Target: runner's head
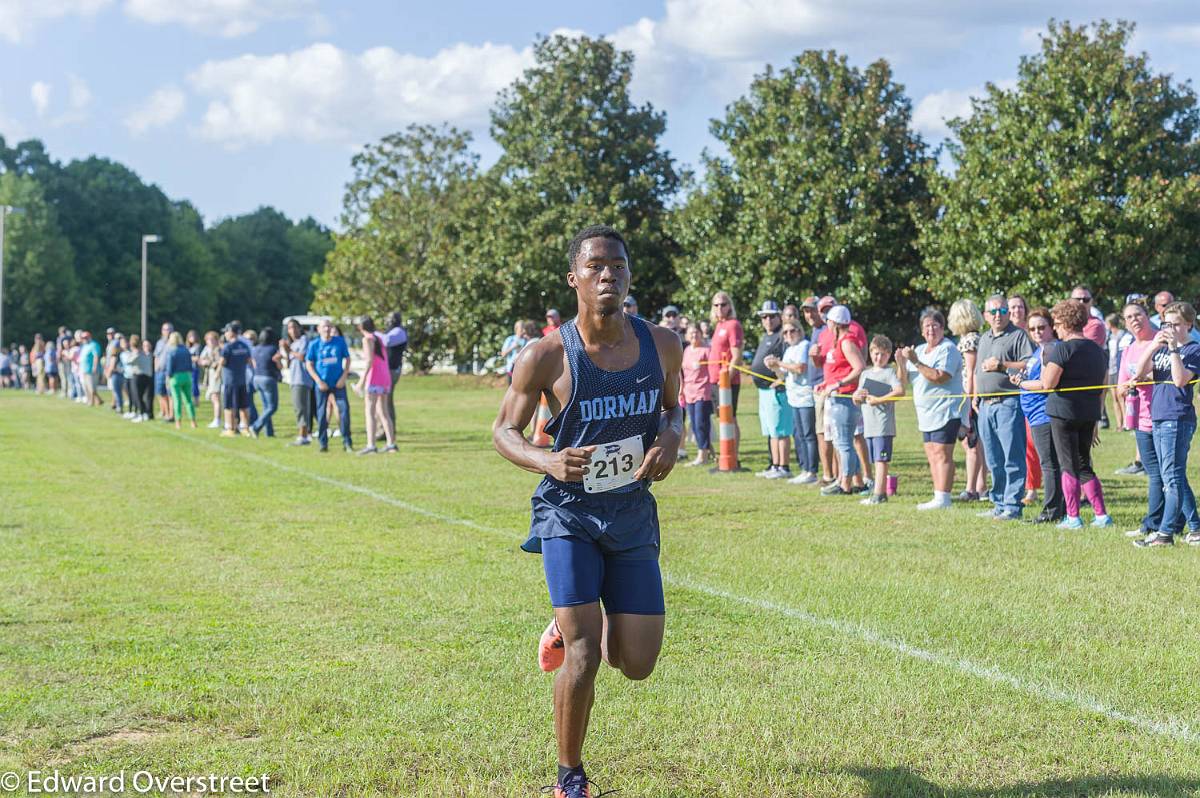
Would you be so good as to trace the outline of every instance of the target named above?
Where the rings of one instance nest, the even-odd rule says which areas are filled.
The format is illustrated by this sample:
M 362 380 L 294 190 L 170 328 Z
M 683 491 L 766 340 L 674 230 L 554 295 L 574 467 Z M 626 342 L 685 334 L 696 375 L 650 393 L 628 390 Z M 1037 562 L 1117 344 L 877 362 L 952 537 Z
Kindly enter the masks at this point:
M 605 225 L 593 225 L 583 229 L 573 237 L 568 250 L 569 271 L 567 277 L 568 285 L 575 289 L 580 306 L 590 308 L 606 317 L 622 312 L 622 303 L 628 292 L 630 281 L 630 263 L 628 248 L 622 236 L 614 229 Z

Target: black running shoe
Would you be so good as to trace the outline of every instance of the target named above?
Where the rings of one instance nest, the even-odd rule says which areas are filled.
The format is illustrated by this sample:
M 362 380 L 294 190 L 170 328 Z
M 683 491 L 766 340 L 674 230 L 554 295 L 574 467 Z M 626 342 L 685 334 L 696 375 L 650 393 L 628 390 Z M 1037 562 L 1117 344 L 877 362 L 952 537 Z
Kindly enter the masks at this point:
M 1162 533 L 1153 533 L 1142 539 L 1133 541 L 1135 547 L 1143 548 L 1173 546 L 1174 544 L 1174 539 L 1173 535 Z

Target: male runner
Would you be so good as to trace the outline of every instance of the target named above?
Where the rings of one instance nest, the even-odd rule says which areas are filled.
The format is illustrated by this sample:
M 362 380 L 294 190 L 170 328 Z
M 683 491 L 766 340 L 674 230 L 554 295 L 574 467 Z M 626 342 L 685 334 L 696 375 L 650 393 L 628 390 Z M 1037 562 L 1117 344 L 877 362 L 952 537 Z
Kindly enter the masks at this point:
M 665 478 L 674 466 L 682 432 L 682 410 L 678 401 L 682 348 L 676 333 L 622 312 L 630 283 L 630 257 L 623 237 L 609 226 L 590 226 L 577 233 L 569 245 L 567 283 L 577 292 L 578 316 L 522 350 L 493 430 L 494 445 L 503 456 L 525 470 L 546 475 L 532 497 L 531 535 L 522 548 L 541 553 L 554 616 L 540 643 L 539 664 L 545 672 L 561 668 L 554 681 L 554 722 L 558 753 L 558 775 L 553 798 L 592 798 L 582 763 L 582 748 L 594 695 L 594 683 L 601 659 L 633 680 L 646 679 L 654 668 L 663 638 L 665 609 L 659 564 L 659 526 L 650 483 Z M 523 437 L 544 393 L 555 416 L 545 429 L 555 437 L 551 451 L 533 446 Z

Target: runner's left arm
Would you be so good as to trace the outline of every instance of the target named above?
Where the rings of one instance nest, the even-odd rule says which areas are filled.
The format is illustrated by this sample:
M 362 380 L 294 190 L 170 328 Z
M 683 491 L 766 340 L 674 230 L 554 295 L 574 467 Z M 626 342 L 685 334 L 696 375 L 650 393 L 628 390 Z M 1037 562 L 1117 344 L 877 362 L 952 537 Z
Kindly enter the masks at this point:
M 660 415 L 657 437 L 646 454 L 641 466 L 635 474 L 636 479 L 663 480 L 670 473 L 678 459 L 678 449 L 683 435 L 683 409 L 679 401 L 682 358 L 682 347 L 677 335 L 665 328 L 652 327 L 664 377 L 662 399 L 663 410 Z

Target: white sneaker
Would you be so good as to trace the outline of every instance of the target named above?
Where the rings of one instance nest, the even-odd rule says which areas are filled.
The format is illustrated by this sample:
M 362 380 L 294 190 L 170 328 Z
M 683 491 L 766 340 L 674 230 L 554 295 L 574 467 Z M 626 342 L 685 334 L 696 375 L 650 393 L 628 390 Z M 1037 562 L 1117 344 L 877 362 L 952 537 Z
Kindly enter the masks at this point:
M 940 510 L 950 509 L 952 505 L 948 499 L 944 500 L 932 499 L 931 500 L 917 505 L 917 509 L 921 511 Z
M 132 423 L 141 423 L 145 420 L 145 416 L 137 416 L 132 419 L 131 420 Z
M 338 438 L 336 437 L 341 437 L 340 429 L 335 429 L 332 433 L 331 437 Z
M 132 412 L 126 412 L 122 414 L 122 418 L 127 420 L 134 418 L 136 414 Z
M 792 476 L 790 469 L 776 468 L 773 473 L 768 474 L 764 477 L 771 480 L 786 479 L 790 479 Z
M 1147 532 L 1140 528 L 1137 529 L 1129 530 L 1124 533 L 1125 537 L 1133 539 L 1142 538 L 1146 537 Z
M 770 478 L 772 474 L 776 471 L 776 467 L 772 465 L 762 471 L 754 473 L 756 477 L 766 478 Z
M 810 484 L 814 484 L 818 481 L 816 475 L 810 472 L 801 472 L 800 474 L 788 480 L 789 484 L 803 485 Z
M 207 425 L 207 428 L 212 429 L 219 429 L 222 427 L 222 423 L 219 419 L 215 419 Z

